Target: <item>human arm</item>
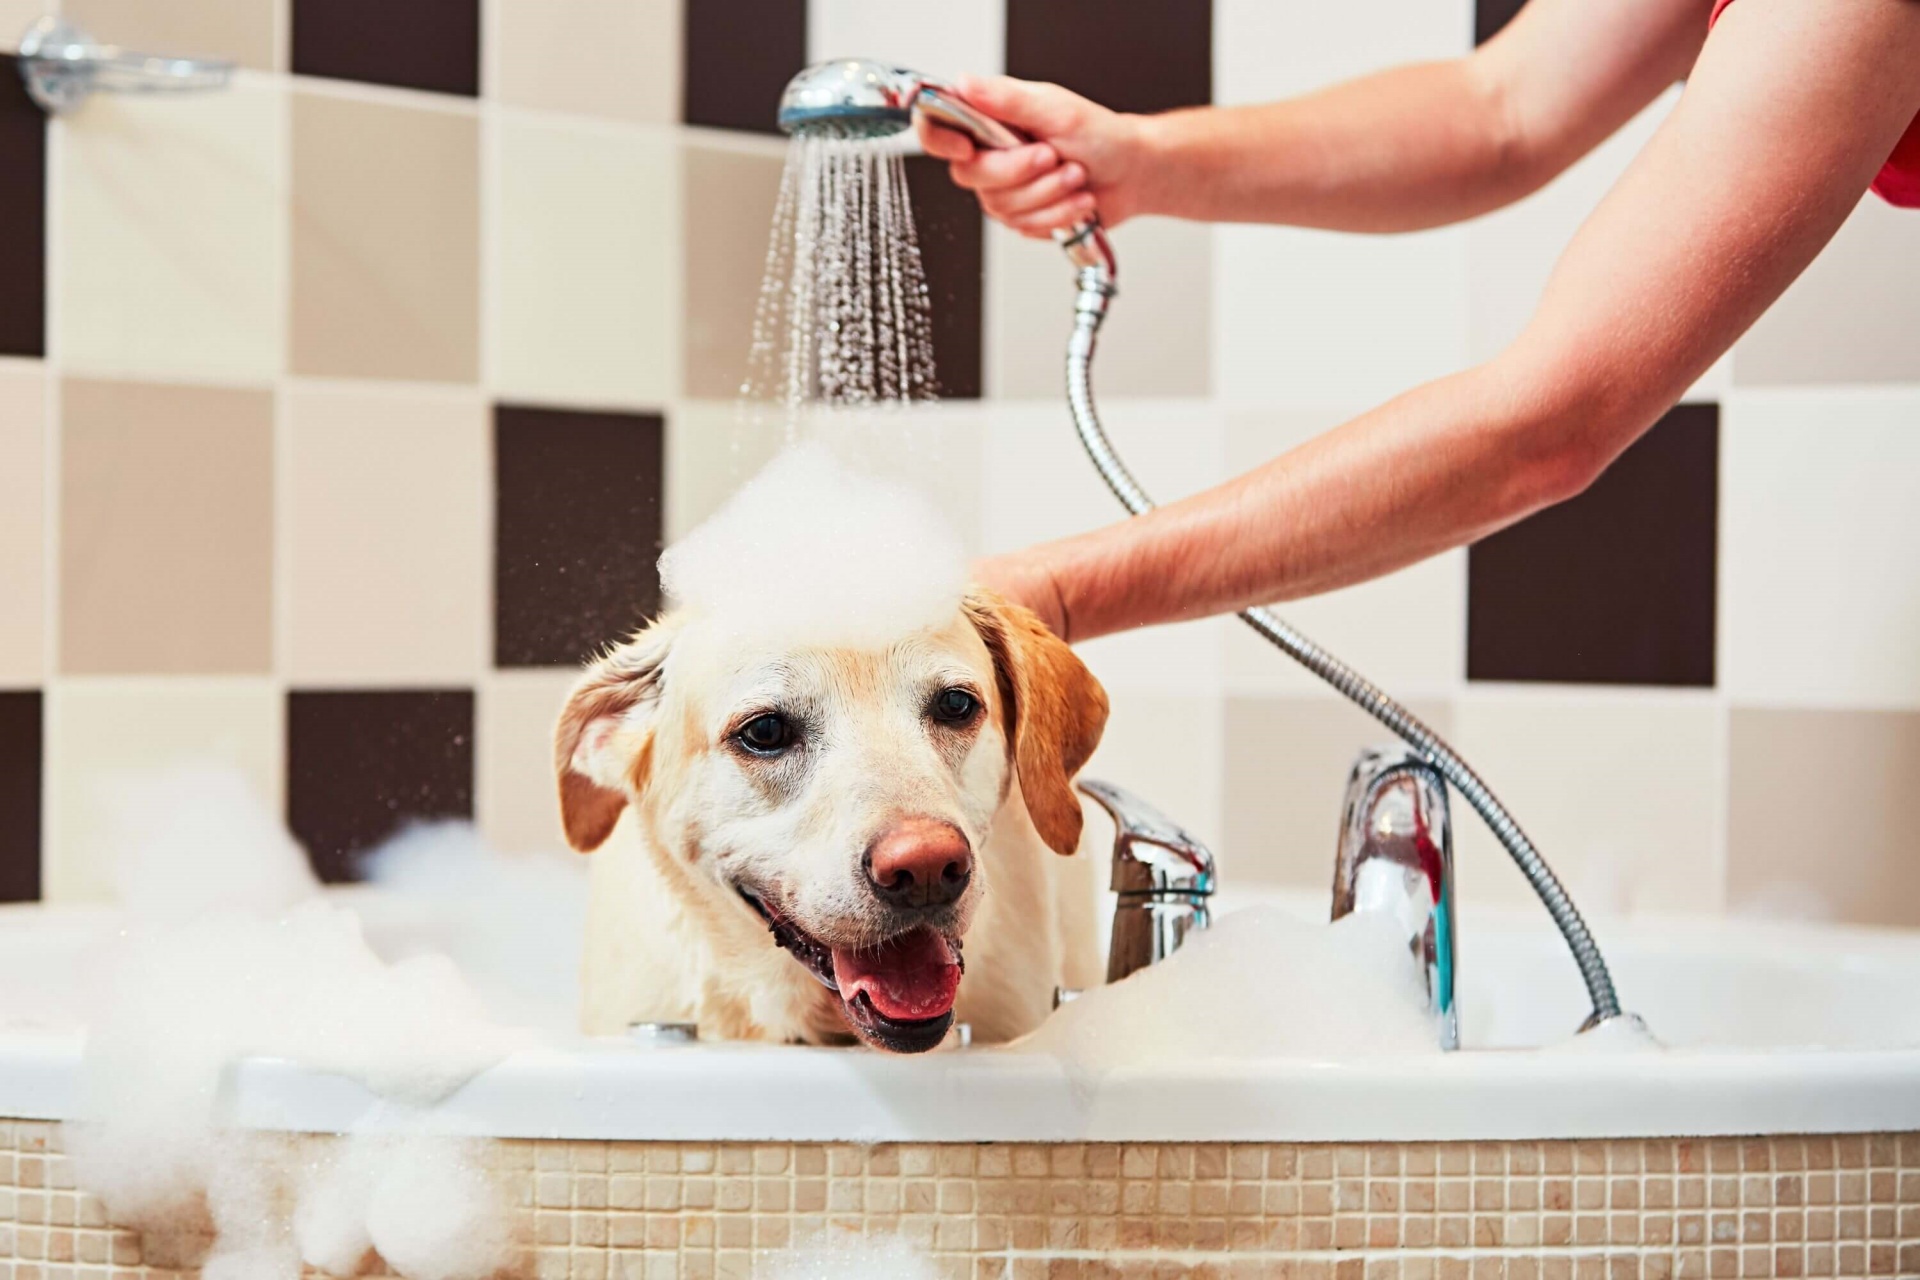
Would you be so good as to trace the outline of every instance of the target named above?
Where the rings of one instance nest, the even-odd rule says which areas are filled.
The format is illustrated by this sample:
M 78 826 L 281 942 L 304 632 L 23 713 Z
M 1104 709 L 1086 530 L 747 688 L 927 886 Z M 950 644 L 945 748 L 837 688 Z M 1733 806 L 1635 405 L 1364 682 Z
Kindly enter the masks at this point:
M 1534 0 L 1495 38 L 1463 57 L 1393 68 L 1286 101 L 1135 116 L 1113 112 L 1056 86 L 1003 78 L 961 80 L 960 93 L 981 109 L 1036 136 L 1039 142 L 1003 151 L 977 151 L 966 138 L 921 119 L 920 136 L 929 153 L 950 160 L 954 181 L 977 192 L 987 212 L 1028 235 L 1041 236 L 1097 212 L 1109 227 L 1142 213 L 1215 221 L 1271 222 L 1369 232 L 1402 231 L 1457 221 L 1512 202 L 1541 185 L 1611 133 L 1684 72 L 1699 48 L 1708 15 L 1704 0 L 1625 0 L 1601 6 L 1581 0 Z
M 1036 606 L 1071 640 L 1312 594 L 1370 578 L 1481 537 L 1582 490 L 1696 380 L 1804 268 L 1843 222 L 1920 106 L 1920 0 L 1742 0 L 1726 12 L 1699 59 L 1680 104 L 1567 247 L 1523 335 L 1490 362 L 1420 387 L 1238 478 L 1143 517 L 983 564 L 982 577 Z

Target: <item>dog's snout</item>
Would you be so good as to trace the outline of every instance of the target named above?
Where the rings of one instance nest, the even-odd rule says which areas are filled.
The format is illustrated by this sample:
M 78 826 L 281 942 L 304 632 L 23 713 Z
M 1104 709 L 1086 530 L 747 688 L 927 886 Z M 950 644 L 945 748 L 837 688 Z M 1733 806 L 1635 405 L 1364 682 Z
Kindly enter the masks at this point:
M 895 824 L 868 847 L 865 859 L 867 877 L 875 894 L 893 907 L 922 908 L 947 905 L 961 897 L 970 882 L 973 860 L 966 836 L 951 823 L 928 818 L 911 818 Z

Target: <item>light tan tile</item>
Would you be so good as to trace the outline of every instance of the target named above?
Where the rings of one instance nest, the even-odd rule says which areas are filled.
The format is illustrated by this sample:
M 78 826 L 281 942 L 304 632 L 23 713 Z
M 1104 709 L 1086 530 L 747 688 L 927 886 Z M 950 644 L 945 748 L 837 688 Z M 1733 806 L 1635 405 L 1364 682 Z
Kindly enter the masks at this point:
M 755 313 L 783 163 L 778 151 L 689 144 L 683 150 L 684 303 L 685 391 L 690 396 L 729 399 L 737 395 L 745 375 Z
M 47 706 L 48 838 L 43 867 L 47 901 L 105 900 L 113 895 L 115 858 L 111 806 L 102 803 L 103 793 L 124 773 L 188 765 L 221 764 L 240 771 L 269 812 L 280 813 L 282 791 L 283 701 L 275 686 L 266 679 L 224 678 L 179 680 L 67 679 L 53 685 Z
M 528 107 L 659 124 L 677 123 L 681 112 L 681 5 L 670 0 L 638 0 L 618 4 L 600 0 L 499 0 L 490 7 L 491 74 L 486 92 L 502 101 Z
M 1913 338 L 1920 330 L 1920 219 L 1869 194 L 1815 261 L 1735 346 L 1733 376 L 1735 386 L 1875 382 L 1920 382 L 1920 345 Z
M 149 0 L 62 0 L 61 13 L 96 38 L 142 53 L 229 58 L 250 69 L 271 71 L 284 68 L 284 57 L 280 55 L 277 32 L 279 0 L 169 0 L 160 4 Z
M 1104 396 L 1204 397 L 1211 386 L 1213 234 L 1205 225 L 1162 219 L 1145 219 L 1126 224 L 1111 234 L 1120 273 L 1121 291 L 1101 332 L 1095 372 L 1096 389 Z M 1073 323 L 1074 273 L 1058 248 L 1049 242 L 1029 240 L 993 223 L 987 232 L 987 392 L 995 397 L 1057 399 L 1062 395 L 1064 348 Z
M 778 453 L 787 439 L 785 426 L 758 415 L 738 401 L 693 401 L 680 406 L 666 418 L 664 532 L 669 543 L 681 537 L 717 511 L 726 499 Z
M 1113 783 L 1140 796 L 1216 849 L 1222 833 L 1223 801 L 1222 768 L 1223 736 L 1222 707 L 1219 699 L 1132 693 L 1115 699 L 1101 744 L 1084 769 L 1083 776 Z
M 1920 818 L 1920 793 L 1912 783 L 1920 774 L 1920 713 L 1734 708 L 1731 725 L 1728 876 L 1730 903 L 1737 908 L 1892 925 L 1920 925 L 1920 865 L 1913 857 L 1911 834 Z
M 1393 735 L 1350 704 L 1331 695 L 1318 696 L 1228 697 L 1224 713 L 1225 824 L 1221 874 L 1227 883 L 1251 882 L 1297 885 L 1330 892 L 1343 794 L 1348 775 L 1361 748 L 1393 744 Z M 1415 714 L 1444 736 L 1451 731 L 1450 705 L 1422 700 L 1409 705 Z M 1473 820 L 1470 812 L 1453 813 L 1457 844 L 1460 824 Z
M 497 127 L 495 230 L 492 239 L 493 388 L 507 396 L 624 407 L 656 407 L 676 393 L 680 371 L 679 166 L 676 145 L 661 137 L 588 126 L 507 117 Z
M 1461 695 L 1454 707 L 1455 745 L 1485 778 L 1587 913 L 1714 911 L 1722 901 L 1716 834 L 1723 714 L 1704 694 L 1622 694 L 1474 688 Z M 1532 890 L 1477 816 L 1462 805 L 1455 818 L 1460 893 L 1466 902 L 1532 902 Z
M 69 674 L 265 672 L 271 667 L 272 477 L 272 395 L 264 391 L 71 379 L 63 384 L 60 534 L 60 668 Z
M 37 685 L 43 680 L 46 665 L 44 640 L 46 587 L 45 494 L 47 463 L 46 377 L 37 362 L 0 362 L 0 601 L 6 602 L 0 613 L 0 685 Z
M 289 627 L 285 667 L 295 680 L 312 683 L 467 683 L 486 666 L 490 561 L 488 535 L 490 442 L 486 406 L 478 393 L 294 388 L 288 392 L 287 585 Z
M 1004 65 L 1005 11 L 999 0 L 959 0 L 935 6 L 902 5 L 889 0 L 814 0 L 807 7 L 809 63 L 858 55 L 948 79 L 964 74 L 987 75 L 998 73 Z
M 0 52 L 12 53 L 17 49 L 19 37 L 31 23 L 51 8 L 42 0 L 0 0 Z
M 553 729 L 561 707 L 578 673 L 570 668 L 490 673 L 482 684 L 478 701 L 476 736 L 477 762 L 476 821 L 491 845 L 515 854 L 567 848 L 560 825 L 552 753 Z
M 57 311 L 63 366 L 103 374 L 267 379 L 280 371 L 284 362 L 287 199 L 284 92 L 274 86 L 247 82 L 215 94 L 168 97 L 103 95 L 66 125 L 62 162 L 57 167 L 60 207 Z
M 461 110 L 374 103 L 315 92 L 299 92 L 293 99 L 292 369 L 300 374 L 468 382 L 477 380 L 479 312 L 478 121 Z

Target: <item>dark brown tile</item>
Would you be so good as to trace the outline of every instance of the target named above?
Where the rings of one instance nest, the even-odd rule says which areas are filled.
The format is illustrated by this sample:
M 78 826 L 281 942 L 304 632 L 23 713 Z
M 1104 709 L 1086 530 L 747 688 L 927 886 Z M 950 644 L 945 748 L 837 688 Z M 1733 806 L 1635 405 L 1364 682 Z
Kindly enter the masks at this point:
M 777 134 L 776 114 L 779 97 L 788 80 L 807 63 L 807 9 L 805 0 L 689 0 L 684 9 L 683 78 L 683 118 L 686 124 Z
M 1012 76 L 1056 82 L 1118 111 L 1155 112 L 1212 101 L 1212 5 L 1183 0 L 1133 0 L 1119 5 L 1107 0 L 1008 0 L 1006 12 L 1006 71 Z
M 292 0 L 291 64 L 295 74 L 373 83 L 475 97 L 479 91 L 480 0 Z
M 1475 0 L 1475 44 L 1484 43 L 1501 30 L 1519 11 L 1526 0 Z
M 981 395 L 984 310 L 983 218 L 973 196 L 950 181 L 944 164 L 923 156 L 907 160 L 908 185 L 931 301 L 936 374 L 942 399 L 977 398 Z
M 499 405 L 495 410 L 495 587 L 494 663 L 501 667 L 573 665 L 636 628 L 661 607 L 656 562 L 661 547 L 665 425 L 660 415 Z
M 1468 677 L 1474 680 L 1701 686 L 1714 684 L 1717 517 L 1718 406 L 1686 403 L 1673 409 L 1583 494 L 1482 541 L 1469 550 Z
M 42 717 L 42 695 L 37 691 L 0 691 L 0 902 L 38 901 L 41 895 Z
M 474 697 L 470 690 L 383 690 L 375 691 L 292 691 L 287 698 L 287 802 L 289 827 L 306 848 L 313 867 L 323 881 L 334 883 L 358 879 L 357 857 L 413 821 L 472 817 L 474 782 Z
M 45 352 L 45 285 L 46 118 L 26 95 L 15 57 L 0 55 L 0 243 L 6 250 L 0 257 L 0 355 L 40 356 Z

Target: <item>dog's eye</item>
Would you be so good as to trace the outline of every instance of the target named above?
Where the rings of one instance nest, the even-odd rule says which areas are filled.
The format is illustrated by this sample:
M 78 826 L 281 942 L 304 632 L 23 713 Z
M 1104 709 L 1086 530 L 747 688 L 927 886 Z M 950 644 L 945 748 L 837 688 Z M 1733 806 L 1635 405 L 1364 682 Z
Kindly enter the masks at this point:
M 792 726 L 784 716 L 776 713 L 767 713 L 754 718 L 741 727 L 735 735 L 738 741 L 751 752 L 762 755 L 778 754 L 792 744 L 794 736 Z
M 934 700 L 932 710 L 938 720 L 952 724 L 961 724 L 971 720 L 981 706 L 978 700 L 970 691 L 959 688 L 949 688 L 940 692 Z

